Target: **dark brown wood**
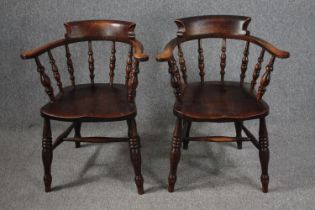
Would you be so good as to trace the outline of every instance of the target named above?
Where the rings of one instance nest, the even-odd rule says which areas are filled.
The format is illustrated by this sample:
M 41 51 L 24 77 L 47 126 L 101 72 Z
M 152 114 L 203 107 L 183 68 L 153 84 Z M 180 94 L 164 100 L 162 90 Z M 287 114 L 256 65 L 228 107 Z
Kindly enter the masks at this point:
M 136 108 L 134 104 L 128 102 L 127 95 L 127 88 L 121 84 L 116 84 L 113 88 L 108 84 L 96 84 L 93 86 L 89 84 L 85 84 L 81 85 L 76 85 L 76 88 L 68 87 L 64 88 L 64 95 L 53 103 L 49 103 L 42 107 L 41 110 L 42 115 L 48 117 L 59 120 L 66 121 L 82 120 L 87 121 L 109 121 L 126 120 L 135 116 L 136 114 Z
M 204 77 L 205 73 L 204 69 L 205 67 L 204 60 L 203 49 L 201 43 L 201 39 L 198 39 L 198 61 L 199 73 L 200 77 L 202 86 L 204 83 Z
M 268 86 L 270 82 L 271 72 L 273 71 L 273 67 L 275 59 L 275 56 L 272 56 L 267 66 L 266 67 L 265 73 L 262 76 L 260 81 L 260 85 L 258 89 L 257 96 L 257 100 L 261 100 L 262 97 L 266 91 L 266 87 Z
M 111 137 L 83 137 L 79 136 L 81 137 L 64 138 L 63 141 L 72 141 L 76 143 L 84 142 L 89 143 L 104 143 L 121 142 L 128 142 L 129 138 L 125 138 Z
M 259 149 L 259 155 L 261 166 L 262 173 L 261 174 L 262 191 L 265 193 L 269 192 L 268 191 L 269 177 L 268 173 L 269 155 L 268 133 L 267 130 L 265 118 L 260 118 L 259 133 L 259 144 L 260 148 Z
M 110 85 L 113 86 L 114 76 L 115 74 L 114 73 L 116 61 L 116 55 L 115 57 L 116 50 L 115 41 L 113 41 L 112 44 L 111 52 L 110 61 L 109 67 L 110 71 L 109 73 L 110 81 Z
M 169 177 L 169 184 L 168 189 L 172 193 L 176 180 L 176 172 L 177 166 L 180 156 L 180 143 L 183 142 L 183 148 L 187 150 L 189 141 L 220 142 L 237 142 L 238 149 L 242 149 L 242 141 L 250 141 L 259 150 L 262 173 L 261 179 L 263 192 L 268 192 L 268 166 L 269 156 L 267 132 L 265 118 L 269 113 L 269 107 L 262 97 L 270 81 L 270 75 L 272 71 L 275 58 L 289 58 L 289 52 L 283 51 L 278 49 L 266 41 L 257 37 L 251 35 L 248 29 L 250 18 L 242 16 L 232 16 L 217 15 L 213 16 L 200 16 L 177 19 L 175 22 L 178 28 L 177 37 L 168 42 L 164 49 L 164 51 L 156 56 L 156 61 L 168 62 L 171 79 L 171 84 L 175 91 L 176 99 L 173 109 L 173 112 L 177 119 L 174 135 L 170 160 L 171 170 Z M 177 80 L 174 73 L 177 69 L 176 62 L 173 56 L 175 48 L 188 41 L 194 40 L 198 41 L 198 54 L 203 51 L 200 48 L 201 39 L 218 38 L 222 40 L 220 60 L 220 67 L 221 81 L 202 81 L 202 84 L 195 82 L 188 83 L 182 86 L 180 80 Z M 226 53 L 226 39 L 238 40 L 245 43 L 245 48 L 243 52 L 240 77 L 240 81 L 235 82 L 231 81 L 225 81 Z M 220 136 L 199 136 L 189 137 L 189 130 L 192 122 L 234 122 L 236 131 L 236 137 Z M 261 51 L 254 69 L 253 77 L 250 83 L 245 82 L 246 73 L 248 66 L 249 47 L 259 46 Z M 260 119 L 260 123 L 259 142 L 255 137 L 244 125 L 244 121 L 253 119 Z M 261 76 L 260 85 L 257 92 L 254 90 L 256 82 L 259 77 L 265 51 L 272 55 L 270 60 L 266 67 L 266 72 Z M 203 71 L 203 53 L 201 60 L 199 55 L 198 59 Z M 246 137 L 242 137 L 242 131 L 244 131 Z M 189 58 L 186 57 L 186 63 L 190 62 Z M 179 122 L 183 120 L 183 125 Z
M 246 73 L 248 64 L 248 60 L 249 50 L 250 42 L 248 41 L 247 40 L 246 45 L 243 53 L 243 57 L 241 67 L 240 82 L 241 86 L 242 85 L 244 84 L 244 80 L 246 76 Z
M 181 101 L 182 90 L 181 89 L 181 80 L 178 68 L 176 62 L 175 58 L 173 56 L 169 61 L 168 63 L 169 67 L 169 73 L 171 76 L 171 84 L 174 89 L 174 92 L 176 97 L 178 101 Z
M 190 141 L 195 141 L 212 142 L 235 142 L 250 141 L 250 139 L 249 138 L 239 137 L 220 136 L 203 136 L 201 137 L 186 137 L 182 140 L 186 139 Z
M 143 178 L 141 172 L 141 163 L 140 144 L 140 139 L 137 132 L 136 122 L 134 118 L 127 120 L 128 126 L 129 146 L 130 152 L 130 156 L 132 164 L 134 169 L 135 175 L 135 182 L 138 190 L 138 194 L 140 194 L 140 195 L 144 193 L 143 184 Z
M 259 56 L 257 60 L 257 62 L 255 66 L 252 78 L 251 85 L 251 90 L 254 90 L 256 83 L 257 80 L 260 74 L 261 67 L 263 60 L 265 52 L 265 49 L 262 49 Z
M 63 139 L 67 137 L 70 133 L 74 127 L 74 123 L 72 123 L 63 133 L 58 136 L 54 142 L 53 141 L 52 148 L 53 150 L 58 146 L 64 141 Z
M 184 84 L 187 84 L 187 74 L 186 61 L 185 61 L 183 52 L 180 43 L 178 46 L 178 54 L 179 60 L 180 70 L 182 74 L 182 79 L 183 77 Z
M 56 64 L 55 60 L 50 50 L 48 50 L 49 61 L 51 65 L 53 74 L 60 92 L 63 93 L 63 89 L 61 79 L 58 68 Z
M 256 95 L 251 92 L 249 83 L 244 83 L 243 87 L 239 86 L 239 82 L 226 82 L 222 83 L 218 81 L 216 82 L 206 82 L 203 86 L 198 82 L 189 83 L 183 90 L 183 95 L 181 103 L 176 102 L 174 106 L 174 114 L 177 116 L 189 121 L 223 122 L 244 121 L 244 120 L 255 119 L 267 115 L 269 111 L 269 107 L 263 100 L 259 101 L 256 100 Z
M 53 88 L 52 88 L 50 79 L 45 72 L 45 70 L 40 61 L 38 57 L 35 57 L 36 64 L 37 66 L 37 70 L 40 75 L 40 79 L 42 84 L 45 89 L 45 91 L 49 97 L 51 102 L 55 101 L 55 98 Z
M 94 76 L 95 78 L 94 71 L 94 60 L 93 55 L 92 42 L 90 41 L 88 41 L 88 59 L 89 67 L 90 75 L 91 83 L 94 84 Z
M 75 121 L 74 126 L 75 131 L 74 138 L 81 138 L 81 124 L 82 126 L 81 122 L 76 122 Z M 75 147 L 78 148 L 80 148 L 80 141 L 76 141 L 75 143 Z
M 239 121 L 235 122 L 234 122 L 236 133 L 236 138 L 238 139 L 242 138 L 242 122 L 237 122 Z M 242 149 L 242 141 L 237 140 L 237 147 L 238 149 Z
M 172 142 L 171 146 L 170 159 L 170 171 L 168 179 L 169 186 L 168 184 L 168 190 L 169 192 L 173 192 L 177 177 L 176 172 L 177 172 L 177 168 L 180 158 L 181 153 L 182 131 L 182 120 L 181 118 L 177 118 L 176 125 L 174 130 Z
M 192 122 L 188 121 L 185 120 L 183 124 L 183 149 L 187 150 L 188 148 L 189 140 L 187 138 L 188 136 L 189 138 L 191 126 Z
M 135 99 L 136 95 L 136 89 L 138 85 L 138 81 L 139 65 L 139 61 L 135 60 L 133 63 L 129 78 L 128 85 L 128 101 L 131 103 L 133 103 Z
M 45 186 L 45 192 L 50 192 L 51 188 L 52 179 L 51 172 L 51 165 L 53 157 L 52 149 L 53 151 L 52 144 L 52 138 L 50 121 L 48 118 L 44 118 L 43 136 L 42 143 L 42 159 L 44 167 L 44 176 L 43 178 Z
M 131 45 L 128 52 L 128 56 L 126 66 L 126 81 L 125 83 L 127 87 L 129 82 L 130 76 L 130 72 L 132 71 L 132 67 L 133 59 L 132 60 L 133 49 Z
M 223 40 L 222 38 L 221 54 L 220 58 L 220 62 L 221 72 L 220 70 L 221 78 L 221 82 L 225 81 L 224 80 L 225 71 L 226 61 L 226 39 L 224 38 Z
M 251 20 L 250 17 L 241 16 L 223 15 L 207 15 L 201 16 L 190 17 L 178 19 L 174 22 L 177 24 L 178 28 L 177 37 L 199 37 L 211 33 L 215 34 L 216 33 L 229 33 L 239 35 L 244 35 L 248 34 L 247 28 Z
M 136 176 L 136 182 L 139 194 L 143 194 L 143 179 L 141 173 L 140 139 L 137 133 L 135 119 L 137 112 L 135 101 L 136 89 L 138 85 L 138 76 L 140 62 L 148 60 L 148 56 L 144 53 L 142 43 L 135 38 L 134 28 L 136 24 L 131 22 L 111 20 L 90 20 L 70 22 L 65 24 L 66 30 L 65 38 L 54 41 L 29 51 L 21 52 L 21 59 L 35 59 L 41 83 L 50 99 L 50 102 L 43 106 L 40 111 L 44 119 L 43 138 L 42 144 L 43 150 L 44 177 L 45 189 L 46 193 L 51 190 L 51 174 L 52 150 L 65 141 L 75 142 L 76 147 L 80 147 L 80 142 L 98 143 L 119 142 L 129 142 L 132 162 Z M 128 121 L 129 132 L 129 137 L 82 137 L 80 132 L 82 123 L 89 122 L 98 122 L 121 121 L 123 120 Z M 99 84 L 94 82 L 95 75 L 93 70 L 95 69 L 92 45 L 92 41 L 109 41 L 113 43 L 109 65 L 110 82 L 105 84 Z M 68 45 L 78 42 L 88 42 L 88 62 L 91 84 L 76 84 L 74 73 L 81 69 L 75 70 Z M 126 72 L 126 82 L 123 84 L 114 83 L 114 69 L 117 61 L 115 55 L 117 41 L 130 46 L 127 63 Z M 52 50 L 59 47 L 65 47 L 66 67 L 69 74 L 71 85 L 63 87 L 56 61 L 53 56 Z M 38 57 L 47 52 L 51 66 L 54 78 L 56 81 L 60 93 L 55 95 L 51 83 L 51 81 Z M 66 121 L 72 124 L 52 142 L 51 133 L 50 120 Z M 68 136 L 74 127 L 74 137 L 68 138 Z
M 257 149 L 259 150 L 260 146 L 259 148 L 259 143 L 253 134 L 242 124 L 242 129 L 246 135 Z
M 75 81 L 74 70 L 73 63 L 71 57 L 71 55 L 68 44 L 65 44 L 66 55 L 67 63 L 68 70 L 70 77 L 71 84 L 74 88 L 75 86 Z

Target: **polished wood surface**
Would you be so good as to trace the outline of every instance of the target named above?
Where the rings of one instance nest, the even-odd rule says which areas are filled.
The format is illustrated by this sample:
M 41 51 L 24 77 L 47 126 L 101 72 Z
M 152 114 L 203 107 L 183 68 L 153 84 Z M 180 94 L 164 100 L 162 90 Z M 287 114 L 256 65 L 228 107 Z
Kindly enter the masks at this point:
M 24 59 L 35 59 L 41 83 L 50 100 L 47 104 L 42 107 L 40 111 L 44 120 L 42 148 L 42 156 L 44 168 L 44 176 L 45 192 L 51 191 L 51 167 L 53 152 L 62 142 L 69 141 L 75 142 L 76 149 L 80 147 L 81 142 L 92 143 L 125 142 L 129 142 L 131 162 L 135 172 L 135 181 L 137 188 L 139 194 L 144 194 L 141 169 L 140 139 L 137 133 L 136 123 L 135 118 L 137 113 L 135 103 L 136 91 L 138 84 L 139 62 L 148 60 L 148 56 L 144 54 L 142 44 L 135 37 L 134 31 L 136 24 L 131 22 L 112 20 L 89 20 L 87 21 L 78 21 L 65 23 L 66 31 L 65 38 L 47 44 L 33 50 L 22 52 L 20 56 Z M 122 120 L 127 121 L 128 130 L 128 137 L 99 137 L 95 136 L 81 137 L 81 127 L 83 122 L 95 122 L 120 121 Z M 108 41 L 112 42 L 111 53 L 109 60 L 109 64 L 106 68 L 109 73 L 109 83 L 95 83 L 96 73 L 93 46 L 96 41 Z M 76 81 L 75 73 L 84 69 L 75 69 L 71 53 L 71 45 L 78 42 L 85 42 L 87 50 L 86 57 L 81 58 L 87 60 L 90 80 L 90 84 L 77 84 Z M 121 62 L 116 59 L 116 42 L 118 42 L 129 45 L 128 59 L 126 66 L 126 82 L 123 84 L 118 84 L 114 82 L 115 71 L 116 62 Z M 72 124 L 52 142 L 50 120 L 67 121 Z M 64 45 L 67 69 L 62 69 L 58 67 L 54 56 L 54 49 Z M 48 58 L 53 76 L 56 83 L 57 89 L 53 89 L 53 84 L 40 60 L 41 55 L 48 53 Z M 62 70 L 68 72 L 71 86 L 64 86 L 61 74 Z M 74 137 L 67 137 L 74 128 Z
M 240 121 L 258 118 L 268 115 L 269 110 L 268 105 L 263 101 L 257 101 L 254 93 L 250 89 L 250 85 L 245 83 L 243 87 L 239 86 L 239 82 L 224 82 L 223 84 L 220 82 L 205 82 L 203 86 L 198 82 L 190 83 L 184 88 L 183 93 L 182 102 L 176 102 L 174 106 L 174 114 L 177 116 L 189 121 L 209 121 L 220 122 L 233 121 L 235 120 Z
M 43 116 L 55 119 L 67 121 L 79 120 L 90 121 L 103 121 L 122 120 L 127 119 L 136 115 L 136 106 L 133 104 L 128 102 L 126 95 L 127 95 L 127 89 L 125 85 L 119 84 L 115 84 L 112 86 L 109 84 L 96 84 L 92 85 L 88 84 L 78 85 L 73 89 L 71 86 L 64 88 L 64 94 L 56 96 L 57 100 L 52 103 L 48 103 L 40 109 Z
M 169 192 L 173 192 L 177 176 L 177 169 L 181 153 L 180 146 L 183 142 L 183 148 L 188 149 L 189 141 L 217 142 L 237 142 L 237 149 L 242 149 L 242 143 L 249 140 L 259 151 L 259 155 L 262 169 L 261 180 L 263 192 L 268 192 L 269 175 L 268 174 L 269 153 L 268 144 L 268 136 L 265 118 L 269 112 L 269 106 L 262 98 L 266 91 L 271 79 L 271 75 L 276 58 L 288 58 L 290 53 L 278 49 L 274 46 L 266 41 L 257 37 L 250 35 L 248 28 L 251 18 L 243 16 L 217 15 L 210 16 L 200 16 L 177 19 L 175 22 L 178 26 L 177 37 L 173 39 L 165 46 L 164 51 L 156 56 L 157 61 L 164 61 L 168 63 L 171 82 L 176 98 L 173 110 L 176 117 L 177 118 L 171 147 L 169 182 L 168 188 Z M 202 40 L 208 38 L 217 38 L 221 39 L 221 52 L 219 56 L 220 60 L 218 67 L 221 77 L 220 81 L 205 81 L 206 69 L 205 63 L 206 56 L 203 51 Z M 186 73 L 190 70 L 185 66 L 185 71 L 178 71 L 178 65 L 174 55 L 176 46 L 178 49 L 180 69 L 183 69 L 183 52 L 182 47 L 185 42 L 194 40 L 198 42 L 198 67 L 200 74 L 200 82 L 188 82 Z M 190 128 L 194 122 L 234 122 L 235 128 L 235 137 L 227 136 L 202 136 L 190 137 Z M 233 70 L 239 69 L 240 73 L 240 80 L 236 82 L 232 81 L 226 81 L 226 69 L 228 60 L 227 51 L 228 46 L 227 43 L 231 40 L 238 40 L 244 42 L 244 51 L 240 53 L 242 58 L 240 67 L 232 66 Z M 259 47 L 261 50 L 254 67 L 250 82 L 246 82 L 246 74 L 249 70 L 249 55 L 251 47 Z M 259 142 L 255 137 L 244 125 L 244 121 L 258 118 L 260 122 L 259 137 Z M 265 72 L 261 76 L 260 72 L 262 68 L 264 57 L 268 53 L 271 55 L 268 63 L 265 68 Z M 195 62 L 190 58 L 186 57 L 185 62 Z M 247 137 L 242 137 L 242 131 L 244 132 Z M 259 87 L 255 86 L 259 78 Z M 191 70 L 196 71 L 197 67 L 195 67 Z

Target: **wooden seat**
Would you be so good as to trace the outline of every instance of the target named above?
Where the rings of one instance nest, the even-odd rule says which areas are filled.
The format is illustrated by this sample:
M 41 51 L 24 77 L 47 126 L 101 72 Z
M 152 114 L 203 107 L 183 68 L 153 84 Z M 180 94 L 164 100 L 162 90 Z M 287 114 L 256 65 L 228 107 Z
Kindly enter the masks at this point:
M 136 24 L 131 22 L 116 20 L 88 20 L 84 21 L 77 21 L 65 23 L 66 32 L 64 38 L 54 41 L 32 50 L 23 52 L 21 54 L 22 59 L 34 59 L 36 63 L 40 81 L 51 101 L 41 108 L 41 114 L 44 119 L 42 145 L 42 159 L 44 167 L 44 176 L 45 192 L 51 191 L 51 184 L 52 180 L 51 171 L 51 166 L 53 154 L 53 150 L 63 142 L 70 141 L 75 142 L 75 147 L 79 149 L 81 142 L 92 143 L 125 142 L 129 142 L 129 148 L 131 161 L 135 174 L 135 181 L 139 195 L 144 193 L 141 166 L 140 139 L 137 132 L 136 117 L 136 107 L 135 100 L 138 83 L 138 75 L 140 62 L 148 60 L 148 56 L 143 53 L 143 46 L 135 37 L 134 31 Z M 81 131 L 82 123 L 89 122 L 98 122 L 117 121 L 120 120 L 126 120 L 129 132 L 123 135 L 127 137 L 101 137 L 96 136 L 81 137 Z M 102 70 L 108 68 L 109 72 L 108 77 L 108 83 L 95 84 L 94 80 L 97 67 L 94 62 L 93 44 L 97 42 L 103 45 L 105 40 L 111 42 L 110 55 L 108 59 L 108 67 L 101 66 Z M 76 69 L 72 59 L 70 46 L 79 42 L 85 42 L 86 46 L 86 57 L 80 58 L 86 60 L 88 67 L 85 71 L 89 71 L 89 78 L 90 82 L 87 84 L 77 84 L 75 72 L 84 69 Z M 66 121 L 71 122 L 70 126 L 52 142 L 51 120 Z M 115 70 L 116 62 L 126 63 L 124 80 L 123 84 L 118 84 L 114 82 Z M 55 49 L 60 47 L 64 48 L 65 61 L 67 69 L 59 69 L 53 54 Z M 51 71 L 57 87 L 54 89 L 50 78 L 46 72 L 45 68 L 39 58 L 47 54 Z M 120 62 L 116 57 L 116 47 L 121 44 L 128 45 L 129 50 L 125 52 L 127 57 Z M 66 70 L 69 75 L 69 87 L 61 75 L 60 70 Z M 74 130 L 74 137 L 68 137 L 72 130 Z
M 213 81 L 215 82 L 205 82 L 203 86 L 198 82 L 188 84 L 183 90 L 182 103 L 176 103 L 174 107 L 174 112 L 177 116 L 190 121 L 228 121 L 245 120 L 257 118 L 265 116 L 268 114 L 269 108 L 267 104 L 263 100 L 257 101 L 256 96 L 250 89 L 250 84 L 246 83 L 241 87 L 238 82 L 224 82 L 224 83 Z
M 43 115 L 60 120 L 66 120 L 70 121 L 79 119 L 87 121 L 107 120 L 110 121 L 127 119 L 136 115 L 136 106 L 133 104 L 128 102 L 127 97 L 127 89 L 125 85 L 119 84 L 115 84 L 111 87 L 110 84 L 85 84 L 81 85 L 77 85 L 75 88 L 71 87 L 64 88 L 64 94 L 56 97 L 57 99 L 52 103 L 48 103 L 42 107 L 41 112 Z
M 210 15 L 206 16 L 200 16 L 183 18 L 174 20 L 178 28 L 177 37 L 173 39 L 165 46 L 164 51 L 156 56 L 157 61 L 168 63 L 168 71 L 171 77 L 171 85 L 174 90 L 176 101 L 173 109 L 177 119 L 172 139 L 170 159 L 170 171 L 168 179 L 169 183 L 168 188 L 169 192 L 173 192 L 177 176 L 177 167 L 180 159 L 181 151 L 181 146 L 183 143 L 183 149 L 188 149 L 188 145 L 190 141 L 216 142 L 236 142 L 238 150 L 242 148 L 242 142 L 249 141 L 259 150 L 259 154 L 262 172 L 261 174 L 262 192 L 268 192 L 269 177 L 268 172 L 269 155 L 268 136 L 265 118 L 269 112 L 269 107 L 262 99 L 270 82 L 271 74 L 273 70 L 273 66 L 276 58 L 288 58 L 290 53 L 278 49 L 269 43 L 257 37 L 251 35 L 247 28 L 252 18 L 243 16 L 219 15 Z M 204 52 L 202 44 L 203 39 L 207 39 L 212 38 L 221 39 L 220 60 L 217 62 L 220 76 L 220 81 L 208 82 L 204 80 L 207 78 Z M 236 134 L 235 136 L 202 136 L 190 137 L 190 131 L 193 121 L 214 122 L 234 122 Z M 245 41 L 241 56 L 242 58 L 241 64 L 238 68 L 240 69 L 240 78 L 239 82 L 229 82 L 225 81 L 225 72 L 227 58 L 237 56 L 230 56 L 227 47 L 229 42 L 234 40 Z M 197 62 L 199 70 L 200 82 L 188 83 L 188 69 L 184 55 L 183 45 L 187 42 L 197 40 L 196 49 L 196 53 L 198 53 L 198 61 L 196 62 L 189 58 L 190 63 Z M 246 77 L 246 73 L 248 69 L 250 47 L 260 47 L 260 52 L 255 59 L 255 66 L 252 67 L 252 76 Z M 243 122 L 251 119 L 259 119 L 259 142 L 255 137 L 244 125 Z M 265 54 L 270 53 L 269 61 L 265 68 L 265 72 L 261 75 L 260 73 Z M 177 56 L 173 53 L 177 47 Z M 246 135 L 246 137 L 241 136 L 243 131 Z M 250 78 L 250 82 L 246 82 L 246 78 Z M 178 57 L 178 66 L 175 58 Z M 237 69 L 233 65 L 232 70 Z M 257 81 L 260 76 L 260 82 Z

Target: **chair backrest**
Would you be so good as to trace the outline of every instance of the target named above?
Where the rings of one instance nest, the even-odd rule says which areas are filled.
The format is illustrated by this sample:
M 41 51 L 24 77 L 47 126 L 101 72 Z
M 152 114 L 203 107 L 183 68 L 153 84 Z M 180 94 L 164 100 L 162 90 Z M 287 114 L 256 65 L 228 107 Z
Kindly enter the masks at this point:
M 226 63 L 227 39 L 241 40 L 246 42 L 244 47 L 242 61 L 240 68 L 240 85 L 243 86 L 248 66 L 248 60 L 250 44 L 253 44 L 262 47 L 255 66 L 250 84 L 250 89 L 254 91 L 260 72 L 265 53 L 266 51 L 270 53 L 271 57 L 266 67 L 266 71 L 261 78 L 260 85 L 257 94 L 257 98 L 259 101 L 266 90 L 266 86 L 270 83 L 270 74 L 273 69 L 273 65 L 276 57 L 283 58 L 289 58 L 289 53 L 276 48 L 267 42 L 259 38 L 250 35 L 248 28 L 251 18 L 243 16 L 217 15 L 212 15 L 208 16 L 200 16 L 177 19 L 175 22 L 178 28 L 177 37 L 169 42 L 165 47 L 163 52 L 157 55 L 157 61 L 168 61 L 169 65 L 169 71 L 171 75 L 173 88 L 175 88 L 175 94 L 180 101 L 181 91 L 181 87 L 187 83 L 187 68 L 181 44 L 187 41 L 194 40 L 198 40 L 198 66 L 201 83 L 203 86 L 205 73 L 204 53 L 202 45 L 202 39 L 211 38 L 222 38 L 220 61 L 220 69 L 221 81 L 224 82 L 225 71 Z M 179 71 L 173 53 L 173 52 L 176 47 L 178 51 Z
M 89 68 L 91 84 L 94 84 L 94 80 L 95 76 L 94 71 L 94 62 L 92 41 L 112 41 L 111 51 L 111 55 L 109 59 L 109 83 L 112 87 L 114 83 L 114 73 L 116 62 L 116 41 L 130 45 L 128 52 L 126 64 L 126 79 L 125 83 L 128 88 L 128 98 L 133 102 L 135 95 L 135 91 L 138 82 L 137 77 L 139 70 L 139 62 L 147 60 L 148 56 L 144 54 L 142 45 L 139 41 L 135 39 L 135 35 L 134 31 L 136 24 L 131 22 L 115 20 L 86 20 L 82 21 L 69 22 L 64 24 L 66 29 L 65 38 L 49 43 L 43 46 L 30 51 L 23 52 L 20 56 L 24 59 L 34 58 L 36 62 L 38 71 L 40 75 L 42 85 L 43 85 L 51 101 L 55 101 L 55 96 L 53 88 L 52 88 L 50 79 L 45 72 L 45 69 L 40 61 L 39 56 L 47 52 L 54 78 L 55 79 L 60 93 L 63 94 L 63 86 L 58 68 L 52 52 L 52 49 L 62 46 L 65 46 L 65 56 L 71 84 L 74 88 L 76 83 L 74 73 L 75 72 L 73 62 L 71 56 L 69 44 L 80 42 L 87 42 L 88 53 L 87 51 L 88 58 L 87 59 Z

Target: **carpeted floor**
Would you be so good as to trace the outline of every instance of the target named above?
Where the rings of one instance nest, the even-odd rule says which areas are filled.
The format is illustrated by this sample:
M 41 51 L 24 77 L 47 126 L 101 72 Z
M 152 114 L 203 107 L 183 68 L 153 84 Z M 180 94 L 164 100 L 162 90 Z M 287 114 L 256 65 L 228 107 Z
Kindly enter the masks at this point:
M 148 210 L 161 209 L 299 209 L 315 209 L 315 162 L 314 143 L 315 132 L 309 127 L 299 126 L 282 131 L 273 126 L 269 126 L 271 156 L 270 167 L 270 192 L 264 195 L 260 190 L 260 168 L 257 150 L 251 143 L 244 143 L 243 150 L 237 150 L 234 143 L 191 143 L 188 151 L 183 151 L 178 171 L 178 179 L 175 192 L 171 194 L 166 191 L 169 163 L 168 157 L 170 137 L 172 132 L 172 126 L 162 128 L 147 132 L 139 128 L 142 139 L 143 174 L 145 179 L 145 194 L 141 196 L 137 195 L 133 178 L 134 174 L 130 164 L 128 146 L 123 143 L 117 143 L 97 145 L 86 144 L 78 149 L 74 149 L 74 143 L 65 142 L 55 150 L 52 169 L 53 181 L 53 191 L 47 194 L 43 192 L 41 152 L 41 127 L 33 127 L 23 129 L 1 130 L 1 156 L 0 203 L 1 209 L 144 209 Z M 192 135 L 209 133 L 224 134 L 234 135 L 233 125 L 219 125 L 199 124 L 193 127 Z M 126 129 L 124 124 L 118 124 L 114 126 L 103 125 L 108 135 L 124 135 Z M 83 128 L 83 135 L 101 135 L 102 125 L 94 127 L 88 125 Z M 256 132 L 257 123 L 250 123 L 250 129 Z M 61 130 L 56 128 L 54 133 L 58 135 Z

